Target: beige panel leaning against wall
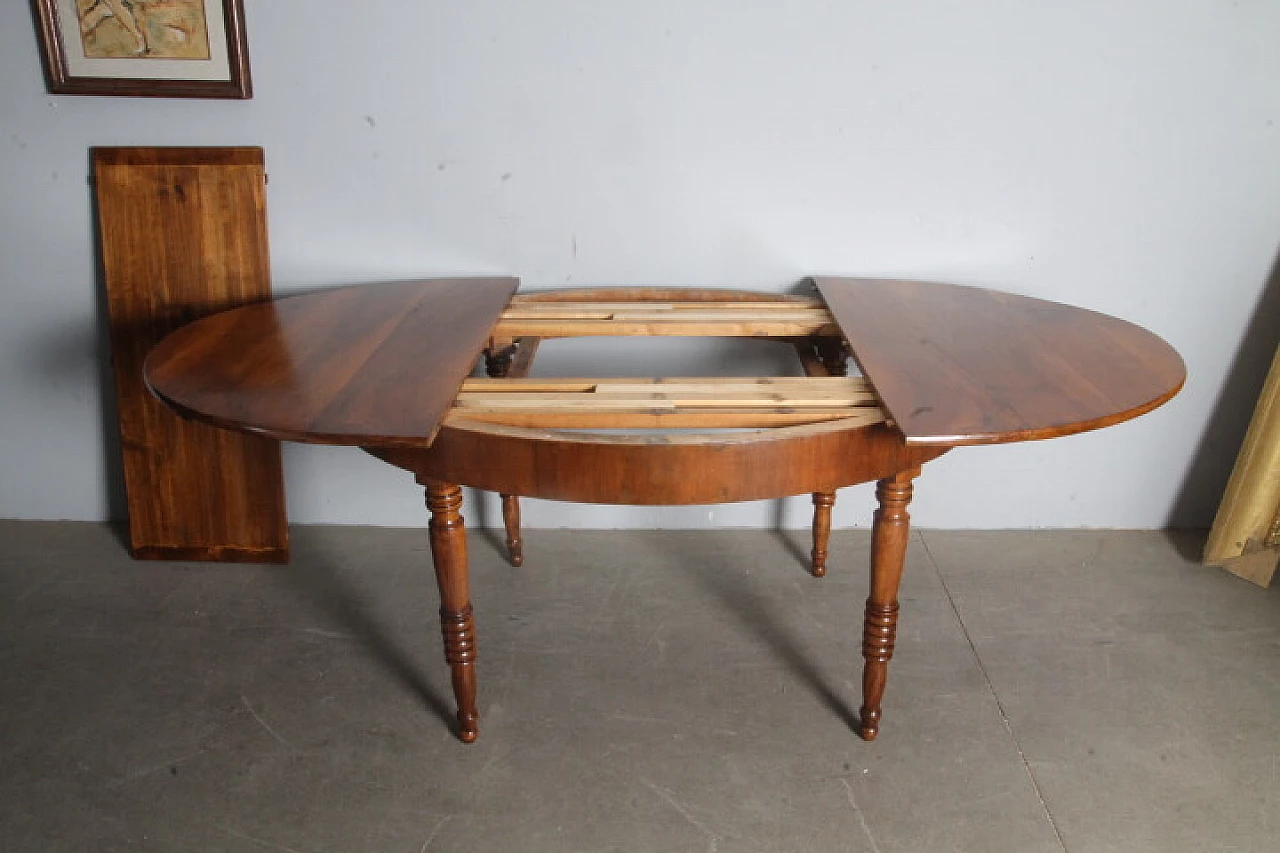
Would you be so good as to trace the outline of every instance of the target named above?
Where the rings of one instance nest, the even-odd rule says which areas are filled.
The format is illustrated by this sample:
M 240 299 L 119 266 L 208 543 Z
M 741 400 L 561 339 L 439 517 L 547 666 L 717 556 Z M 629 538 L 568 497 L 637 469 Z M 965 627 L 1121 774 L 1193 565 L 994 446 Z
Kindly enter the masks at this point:
M 1268 586 L 1280 560 L 1280 350 L 1278 350 L 1264 386 L 1205 548 L 1204 562 L 1210 565 L 1220 565 L 1235 574 L 1263 587 Z

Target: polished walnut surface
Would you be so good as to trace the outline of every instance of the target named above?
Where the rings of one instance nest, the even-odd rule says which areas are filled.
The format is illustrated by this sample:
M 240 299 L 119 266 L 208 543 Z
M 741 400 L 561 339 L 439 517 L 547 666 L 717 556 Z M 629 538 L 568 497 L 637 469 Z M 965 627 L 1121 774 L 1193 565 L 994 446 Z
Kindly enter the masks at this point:
M 333 289 L 228 311 L 190 325 L 167 337 L 147 358 L 146 378 L 154 392 L 181 413 L 220 426 L 251 431 L 279 439 L 332 444 L 395 446 L 430 444 L 460 385 L 479 357 L 491 330 L 517 286 L 515 278 L 412 281 Z
M 976 288 L 933 283 L 842 278 L 815 279 L 823 300 L 778 300 L 762 294 L 752 303 L 743 292 L 691 290 L 682 302 L 679 289 L 618 289 L 615 305 L 601 288 L 566 308 L 574 292 L 550 300 L 539 294 L 512 299 L 515 278 L 420 281 L 333 289 L 224 313 L 188 326 L 166 339 L 147 360 L 147 379 L 158 396 L 183 413 L 214 424 L 296 441 L 388 447 L 429 445 L 483 347 L 520 338 L 614 334 L 788 336 L 830 340 L 830 331 L 842 331 L 874 394 L 909 444 L 952 446 L 1042 439 L 1103 427 L 1143 414 L 1173 397 L 1184 381 L 1186 371 L 1178 354 L 1155 334 L 1113 317 L 1052 302 Z M 571 422 L 571 414 L 551 412 L 542 423 Z M 779 413 L 777 425 L 804 420 Z M 610 426 L 597 417 L 581 426 Z
M 271 289 L 267 228 L 264 154 L 260 148 L 95 148 L 92 155 L 101 270 L 109 322 L 123 473 L 128 507 L 129 546 L 134 557 L 150 559 L 286 561 L 289 553 L 280 444 L 254 435 L 215 429 L 183 420 L 148 392 L 143 377 L 143 362 L 157 342 L 191 321 L 242 305 L 269 300 Z
M 846 278 L 818 278 L 814 281 L 851 346 L 853 355 L 909 443 L 953 446 L 1010 442 L 1057 437 L 1115 424 L 1152 410 L 1175 396 L 1186 378 L 1181 357 L 1160 338 L 1142 328 L 1110 316 L 1049 301 L 972 287 L 933 283 Z

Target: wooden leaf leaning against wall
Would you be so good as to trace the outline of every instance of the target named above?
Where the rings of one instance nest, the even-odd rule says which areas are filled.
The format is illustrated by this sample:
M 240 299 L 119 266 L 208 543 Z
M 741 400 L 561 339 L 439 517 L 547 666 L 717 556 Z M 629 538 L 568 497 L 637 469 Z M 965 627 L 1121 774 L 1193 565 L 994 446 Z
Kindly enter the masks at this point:
M 106 292 L 129 518 L 130 549 L 135 558 L 260 562 L 287 562 L 288 546 L 279 442 L 183 421 L 149 393 L 143 378 L 143 364 L 149 350 L 168 333 L 204 315 L 271 297 L 266 227 L 264 155 L 260 148 L 98 148 L 92 151 L 99 236 Z

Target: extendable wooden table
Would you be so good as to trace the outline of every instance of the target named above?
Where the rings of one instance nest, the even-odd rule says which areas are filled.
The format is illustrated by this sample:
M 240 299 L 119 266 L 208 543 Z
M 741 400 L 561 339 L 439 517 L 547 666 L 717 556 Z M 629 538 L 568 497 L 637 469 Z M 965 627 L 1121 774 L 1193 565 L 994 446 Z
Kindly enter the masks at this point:
M 879 731 L 888 664 L 893 654 L 913 481 L 923 465 L 954 447 L 1051 438 L 1103 427 L 1147 413 L 1173 397 L 1185 381 L 1184 365 L 1174 349 L 1148 331 L 1116 318 L 1056 303 L 983 289 L 935 283 L 846 278 L 812 278 L 813 297 L 677 288 L 586 289 L 518 294 L 515 278 L 430 280 L 340 288 L 243 307 L 205 318 L 170 335 L 152 351 L 143 370 L 151 390 L 182 416 L 290 441 L 356 446 L 413 474 L 426 491 L 446 660 L 451 669 L 461 740 L 472 743 L 478 735 L 476 651 L 460 486 L 501 493 L 511 561 L 522 563 L 518 496 L 614 504 L 707 504 L 812 494 L 815 507 L 813 573 L 825 573 L 833 496 L 841 486 L 878 481 L 863 641 L 864 669 L 859 734 L 870 741 Z M 770 339 L 794 348 L 805 375 L 789 377 L 530 378 L 539 342 L 548 338 L 631 335 L 726 336 Z M 483 357 L 488 377 L 470 378 Z M 850 355 L 861 374 L 845 375 Z

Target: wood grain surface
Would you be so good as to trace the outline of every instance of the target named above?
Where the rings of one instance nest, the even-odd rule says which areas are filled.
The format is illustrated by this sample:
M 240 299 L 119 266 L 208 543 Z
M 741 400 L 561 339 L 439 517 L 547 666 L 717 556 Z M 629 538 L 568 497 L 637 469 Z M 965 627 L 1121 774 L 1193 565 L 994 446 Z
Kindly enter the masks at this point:
M 826 307 L 818 299 L 807 302 L 785 301 L 749 301 L 738 299 L 721 301 L 701 300 L 662 302 L 646 301 L 514 302 L 504 313 L 493 333 L 495 338 L 512 339 L 527 336 L 543 338 L 603 336 L 768 337 L 796 337 L 839 334 L 839 330 Z
M 231 311 L 197 322 L 170 335 L 153 351 L 146 364 L 146 378 L 155 393 L 183 414 L 215 425 L 254 432 L 274 438 L 328 444 L 373 444 L 383 446 L 425 446 L 431 443 L 462 382 L 476 362 L 492 328 L 517 286 L 514 278 L 470 278 L 415 281 L 337 288 Z
M 851 345 L 853 356 L 910 444 L 957 446 L 1044 439 L 1108 426 L 1146 413 L 1174 397 L 1186 378 L 1180 356 L 1158 336 L 1117 318 L 1048 301 L 977 288 L 934 283 L 847 278 L 815 278 L 816 285 Z
M 142 367 L 147 353 L 163 336 L 199 317 L 270 298 L 270 277 L 265 215 L 264 158 L 260 148 L 98 148 L 92 152 L 100 245 L 107 300 L 132 554 L 138 558 L 277 562 L 287 560 L 288 548 L 279 444 L 262 438 L 184 422 L 146 391 Z
M 862 377 L 682 377 L 678 378 L 582 379 L 477 378 L 465 380 L 447 420 L 464 419 L 527 427 L 581 429 L 758 428 L 845 419 L 851 427 L 854 419 L 866 424 L 884 422 L 885 416 Z

